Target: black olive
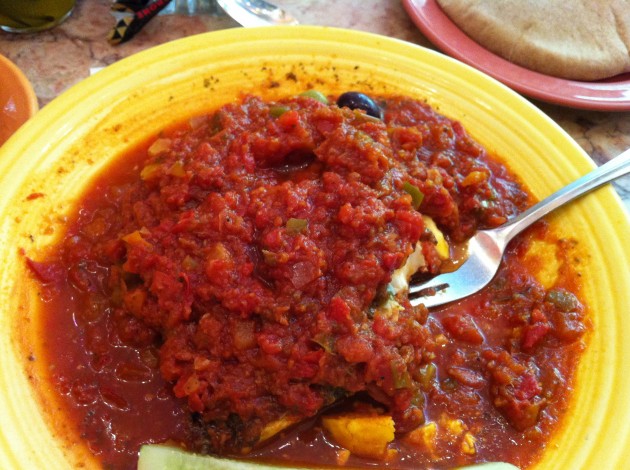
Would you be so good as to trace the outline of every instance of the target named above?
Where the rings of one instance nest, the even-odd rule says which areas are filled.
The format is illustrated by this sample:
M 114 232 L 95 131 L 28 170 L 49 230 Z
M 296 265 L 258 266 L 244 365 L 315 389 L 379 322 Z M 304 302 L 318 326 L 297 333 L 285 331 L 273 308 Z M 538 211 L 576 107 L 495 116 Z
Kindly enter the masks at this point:
M 363 93 L 350 91 L 351 92 L 346 92 L 339 96 L 336 104 L 340 107 L 347 107 L 351 109 L 360 109 L 365 111 L 368 115 L 382 120 L 382 111 L 378 104 L 371 98 Z

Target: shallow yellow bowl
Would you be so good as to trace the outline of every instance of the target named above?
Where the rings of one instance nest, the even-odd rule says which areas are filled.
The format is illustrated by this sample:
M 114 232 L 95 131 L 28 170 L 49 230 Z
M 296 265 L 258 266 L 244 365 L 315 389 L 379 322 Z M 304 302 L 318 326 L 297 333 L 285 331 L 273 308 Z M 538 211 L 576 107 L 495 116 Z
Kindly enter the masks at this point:
M 39 304 L 36 286 L 26 274 L 21 250 L 34 258 L 63 233 L 64 222 L 81 192 L 100 169 L 130 147 L 170 124 L 238 99 L 241 93 L 254 93 L 270 98 L 294 94 L 312 86 L 330 94 L 354 89 L 378 93 L 399 93 L 423 98 L 445 115 L 461 121 L 473 136 L 494 153 L 505 159 L 540 198 L 590 170 L 594 165 L 581 149 L 554 123 L 524 99 L 483 74 L 435 52 L 384 37 L 350 31 L 317 27 L 283 27 L 266 29 L 235 29 L 187 38 L 139 54 L 107 68 L 66 92 L 28 121 L 0 151 L 0 355 L 2 362 L 0 369 L 0 469 L 74 468 L 79 460 L 94 465 L 81 441 L 63 428 L 63 417 L 56 412 L 54 393 L 45 395 L 43 407 L 35 390 L 46 391 L 39 345 L 34 335 Z M 563 430 L 548 447 L 537 469 L 623 468 L 630 459 L 630 341 L 623 341 L 630 336 L 630 224 L 618 198 L 608 187 L 555 214 L 551 221 L 559 232 L 578 240 L 584 289 L 595 329 L 578 371 L 577 386 Z

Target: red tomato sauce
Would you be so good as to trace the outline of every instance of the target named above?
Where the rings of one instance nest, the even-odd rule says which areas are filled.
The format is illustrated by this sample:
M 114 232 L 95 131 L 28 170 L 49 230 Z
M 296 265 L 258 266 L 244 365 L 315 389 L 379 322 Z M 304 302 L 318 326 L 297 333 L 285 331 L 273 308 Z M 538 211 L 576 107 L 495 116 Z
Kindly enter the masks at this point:
M 199 452 L 253 457 L 265 461 L 298 464 L 336 464 L 340 448 L 321 428 L 319 416 L 342 407 L 368 407 L 393 416 L 397 435 L 387 459 L 378 462 L 351 455 L 348 464 L 416 468 L 428 465 L 445 468 L 478 461 L 503 460 L 526 466 L 537 458 L 560 419 L 570 395 L 572 376 L 585 327 L 584 308 L 573 293 L 578 286 L 567 276 L 549 291 L 537 283 L 523 256 L 530 238 L 547 236 L 543 226 L 514 244 L 492 286 L 463 302 L 433 310 L 411 307 L 402 292 L 396 314 L 383 308 L 392 274 L 420 242 L 426 263 L 420 275 L 433 275 L 445 267 L 420 214 L 431 216 L 452 244 L 462 243 L 478 229 L 500 225 L 528 204 L 530 198 L 514 179 L 455 123 L 415 100 L 398 97 L 380 99 L 384 120 L 301 96 L 270 104 L 251 96 L 176 128 L 117 160 L 85 195 L 63 241 L 44 262 L 28 261 L 47 291 L 43 331 L 53 385 L 64 398 L 70 419 L 106 468 L 133 469 L 141 443 L 171 442 Z M 301 423 L 260 445 L 259 438 L 268 425 L 286 417 Z M 419 438 L 418 430 L 434 422 L 437 429 L 431 442 Z

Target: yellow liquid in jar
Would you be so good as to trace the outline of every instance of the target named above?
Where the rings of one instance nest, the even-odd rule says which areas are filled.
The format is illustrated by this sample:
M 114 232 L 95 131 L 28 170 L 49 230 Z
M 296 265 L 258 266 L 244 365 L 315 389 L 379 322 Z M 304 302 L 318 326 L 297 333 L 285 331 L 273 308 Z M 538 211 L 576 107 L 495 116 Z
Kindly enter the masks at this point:
M 0 28 L 9 32 L 33 32 L 51 28 L 59 23 L 69 16 L 77 0 L 0 0 Z

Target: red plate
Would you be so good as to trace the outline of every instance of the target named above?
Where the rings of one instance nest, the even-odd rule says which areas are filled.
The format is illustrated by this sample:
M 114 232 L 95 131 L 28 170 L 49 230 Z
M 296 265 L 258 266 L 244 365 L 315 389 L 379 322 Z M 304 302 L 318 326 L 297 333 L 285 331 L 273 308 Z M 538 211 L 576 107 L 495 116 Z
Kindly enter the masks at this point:
M 434 0 L 403 0 L 404 7 L 416 25 L 429 40 L 446 53 L 484 72 L 517 91 L 532 98 L 569 107 L 606 111 L 630 111 L 630 73 L 623 74 L 604 80 L 587 82 L 563 79 L 535 72 L 512 63 L 482 47 L 469 37 L 453 23 Z

